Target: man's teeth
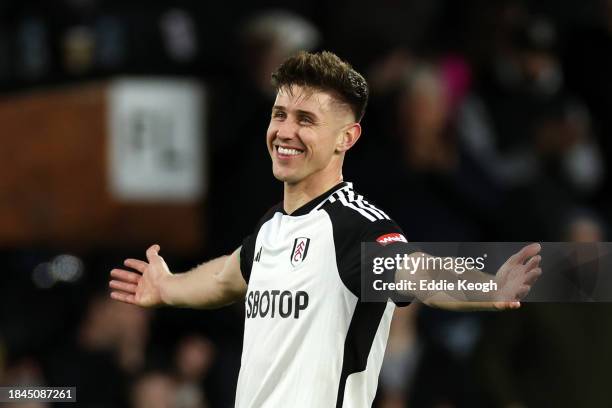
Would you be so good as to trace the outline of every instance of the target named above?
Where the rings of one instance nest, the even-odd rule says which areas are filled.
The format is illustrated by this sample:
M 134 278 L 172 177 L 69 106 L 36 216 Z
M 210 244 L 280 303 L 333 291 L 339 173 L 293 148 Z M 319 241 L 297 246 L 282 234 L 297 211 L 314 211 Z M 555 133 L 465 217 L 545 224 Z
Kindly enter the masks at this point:
M 295 149 L 286 148 L 278 146 L 278 151 L 280 154 L 287 155 L 297 155 L 303 152 L 300 151 Z

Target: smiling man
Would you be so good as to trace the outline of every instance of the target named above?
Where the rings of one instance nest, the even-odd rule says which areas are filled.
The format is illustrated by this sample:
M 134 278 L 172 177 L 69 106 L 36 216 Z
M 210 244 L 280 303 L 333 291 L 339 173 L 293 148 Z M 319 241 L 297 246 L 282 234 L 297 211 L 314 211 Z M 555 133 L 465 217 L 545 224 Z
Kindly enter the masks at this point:
M 236 407 L 369 407 L 373 401 L 395 304 L 391 302 L 361 302 L 361 242 L 378 243 L 381 253 L 393 246 L 401 248 L 407 241 L 401 230 L 386 213 L 355 192 L 351 183 L 343 181 L 342 166 L 346 152 L 357 142 L 362 132 L 360 124 L 368 100 L 368 87 L 362 76 L 331 52 L 314 53 L 301 53 L 286 60 L 271 77 L 277 93 L 266 138 L 274 176 L 284 183 L 284 199 L 261 219 L 254 231 L 233 254 L 214 259 L 185 273 L 173 274 L 159 254 L 159 245 L 153 245 L 147 251 L 147 262 L 128 258 L 124 264 L 133 270 L 113 269 L 110 283 L 113 299 L 143 306 L 170 305 L 188 307 L 213 308 L 239 301 L 245 301 L 246 312 L 244 343 L 236 399 Z M 526 246 L 507 261 L 498 273 L 499 280 L 515 282 L 503 297 L 480 303 L 458 301 L 443 294 L 422 299 L 427 305 L 457 310 L 515 308 L 539 274 L 539 245 Z M 395 274 L 385 274 L 384 280 L 395 281 Z

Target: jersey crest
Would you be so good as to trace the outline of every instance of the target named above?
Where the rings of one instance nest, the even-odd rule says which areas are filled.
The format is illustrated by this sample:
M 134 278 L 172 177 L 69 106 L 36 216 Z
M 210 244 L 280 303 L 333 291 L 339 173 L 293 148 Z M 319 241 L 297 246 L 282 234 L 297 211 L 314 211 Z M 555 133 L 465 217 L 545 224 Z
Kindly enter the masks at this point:
M 303 237 L 299 237 L 294 240 L 293 248 L 291 254 L 291 263 L 293 267 L 295 267 L 302 263 L 306 258 L 308 251 L 310 240 L 310 238 Z

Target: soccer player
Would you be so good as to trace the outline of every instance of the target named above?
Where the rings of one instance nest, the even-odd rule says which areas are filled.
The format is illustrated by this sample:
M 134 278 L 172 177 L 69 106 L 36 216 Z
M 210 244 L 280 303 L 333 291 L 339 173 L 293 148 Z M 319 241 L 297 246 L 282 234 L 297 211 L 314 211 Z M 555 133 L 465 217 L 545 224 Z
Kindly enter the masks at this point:
M 172 274 L 159 253 L 160 247 L 154 244 L 146 250 L 147 261 L 127 259 L 124 264 L 133 270 L 113 269 L 110 283 L 112 299 L 147 307 L 162 305 L 202 308 L 214 308 L 245 300 L 246 314 L 243 350 L 236 399 L 236 407 L 368 407 L 373 401 L 395 304 L 391 302 L 361 302 L 361 242 L 379 243 L 381 250 L 393 245 L 407 245 L 402 231 L 384 211 L 374 206 L 354 190 L 352 183 L 343 181 L 342 166 L 346 152 L 358 141 L 362 132 L 361 123 L 368 97 L 368 87 L 363 77 L 346 63 L 330 52 L 301 53 L 286 60 L 271 77 L 277 92 L 266 137 L 274 176 L 284 183 L 284 200 L 264 215 L 253 232 L 232 255 L 216 258 L 185 273 Z M 456 299 L 441 294 L 423 300 L 427 305 L 458 310 L 516 308 L 539 273 L 539 244 L 531 244 L 510 258 L 498 272 L 498 278 L 518 282 L 504 298 L 482 303 L 448 301 Z

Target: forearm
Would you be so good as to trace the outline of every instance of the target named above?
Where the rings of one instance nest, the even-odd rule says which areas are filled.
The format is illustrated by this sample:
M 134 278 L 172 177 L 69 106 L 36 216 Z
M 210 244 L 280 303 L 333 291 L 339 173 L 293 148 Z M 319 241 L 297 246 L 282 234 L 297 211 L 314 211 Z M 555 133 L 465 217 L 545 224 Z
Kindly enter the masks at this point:
M 444 271 L 445 278 L 450 280 L 463 281 L 463 289 L 459 291 L 442 292 L 425 303 L 432 307 L 453 311 L 494 311 L 503 308 L 507 308 L 504 305 L 513 299 L 506 299 L 501 295 L 502 283 L 497 279 L 496 275 L 490 274 L 474 268 L 471 268 L 460 274 L 453 271 Z M 489 288 L 487 290 L 477 288 Z M 473 285 L 472 289 L 469 285 Z
M 429 306 L 449 310 L 461 311 L 484 310 L 494 310 L 497 291 L 497 283 L 494 276 L 486 273 L 474 267 L 462 266 L 456 269 L 438 268 L 430 266 L 436 262 L 423 262 L 433 256 L 424 253 L 416 252 L 408 256 L 421 259 L 420 267 L 408 271 L 404 270 L 397 270 L 396 281 L 402 279 L 415 282 L 414 290 L 404 294 L 413 296 L 423 303 Z M 443 288 L 429 289 L 424 289 L 423 282 L 433 284 L 442 284 Z M 473 285 L 492 287 L 490 291 L 474 290 L 470 289 Z
M 199 265 L 187 272 L 168 275 L 163 281 L 160 287 L 161 296 L 164 303 L 171 306 L 210 309 L 221 307 L 232 303 L 242 298 L 246 290 L 246 284 L 240 282 L 227 272 L 227 268 L 236 267 L 231 264 L 237 262 L 230 258 L 238 255 L 235 253 L 229 256 L 223 256 Z
M 430 307 L 451 311 L 462 311 L 466 312 L 471 311 L 493 311 L 499 309 L 496 306 L 496 302 L 490 301 L 480 301 L 458 300 L 442 292 L 440 292 L 423 301 L 423 303 Z

